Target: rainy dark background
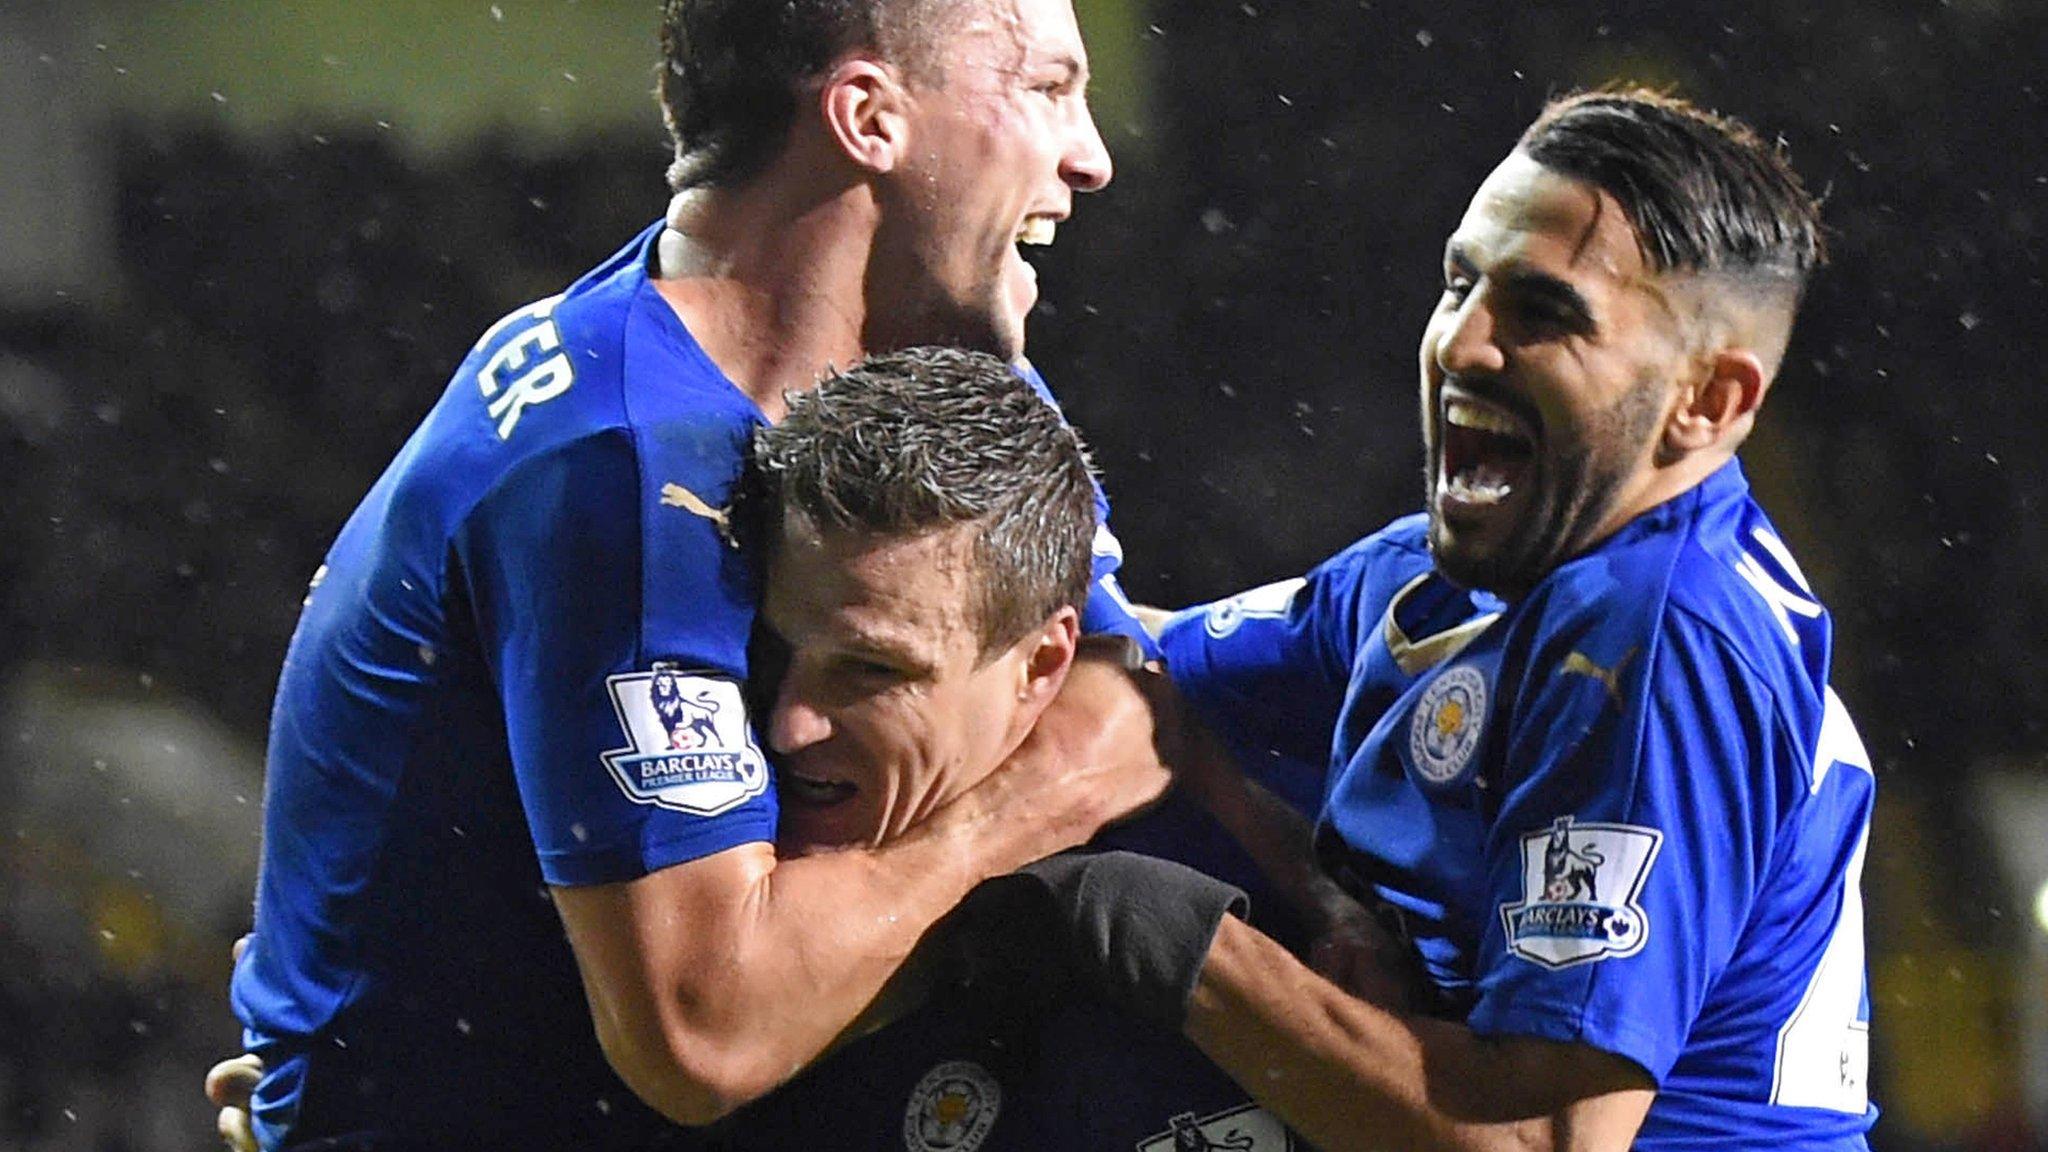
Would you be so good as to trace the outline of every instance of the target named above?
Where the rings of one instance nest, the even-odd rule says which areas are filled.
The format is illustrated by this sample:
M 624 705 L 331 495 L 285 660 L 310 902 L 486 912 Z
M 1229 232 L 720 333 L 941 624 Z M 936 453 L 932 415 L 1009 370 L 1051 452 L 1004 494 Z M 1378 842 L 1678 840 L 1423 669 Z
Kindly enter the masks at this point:
M 2037 0 L 1446 4 L 1417 0 L 1083 1 L 1099 111 L 1120 171 L 1047 251 L 1031 349 L 1106 466 L 1135 595 L 1176 605 L 1289 575 L 1417 502 L 1413 347 L 1436 292 L 1439 245 L 1474 187 L 1549 93 L 1623 77 L 1665 85 L 1781 133 L 1812 186 L 1825 192 L 1836 262 L 1819 281 L 1747 461 L 1754 481 L 1839 622 L 1835 678 L 1873 752 L 1883 795 L 1867 878 L 1881 1149 L 2039 1149 L 2048 1130 L 2048 534 L 2042 515 L 2043 228 L 2048 228 L 2048 6 Z M 655 5 L 645 0 L 6 1 L 0 27 L 0 1148 L 140 1150 L 210 1146 L 199 1074 L 236 1042 L 223 1000 L 227 943 L 247 920 L 265 711 L 301 591 L 325 544 L 483 326 L 517 303 L 554 292 L 662 210 L 665 145 L 650 97 Z

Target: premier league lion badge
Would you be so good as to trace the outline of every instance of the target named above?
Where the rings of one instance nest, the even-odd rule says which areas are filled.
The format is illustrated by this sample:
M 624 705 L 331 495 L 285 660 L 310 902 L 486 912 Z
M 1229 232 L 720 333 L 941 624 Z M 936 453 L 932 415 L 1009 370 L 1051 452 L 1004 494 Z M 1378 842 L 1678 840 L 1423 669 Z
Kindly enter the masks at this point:
M 606 683 L 629 746 L 605 753 L 602 759 L 622 790 L 634 801 L 703 816 L 714 816 L 764 792 L 769 778 L 767 765 L 748 724 L 739 684 L 729 679 L 679 670 L 675 665 L 656 663 L 650 671 L 610 677 Z
M 1246 619 L 1281 619 L 1286 617 L 1292 606 L 1296 593 L 1306 586 L 1306 579 L 1298 577 L 1265 585 L 1215 603 L 1206 611 L 1204 628 L 1210 636 L 1220 639 L 1230 636 Z
M 1256 1105 L 1249 1103 L 1198 1119 L 1191 1111 L 1170 1117 L 1168 1130 L 1137 1144 L 1137 1152 L 1291 1152 L 1293 1145 L 1289 1132 L 1277 1118 Z
M 926 1073 L 913 1090 L 905 1113 L 903 1135 L 906 1152 L 972 1152 L 981 1146 L 996 1121 L 1001 1105 L 1001 1086 L 987 1070 L 973 1061 L 957 1060 L 939 1064 Z
M 1645 827 L 1602 823 L 1578 824 L 1569 816 L 1556 818 L 1549 829 L 1522 836 L 1523 900 L 1500 907 L 1510 953 L 1550 969 L 1638 953 L 1647 941 L 1651 923 L 1637 899 L 1661 845 L 1661 832 Z

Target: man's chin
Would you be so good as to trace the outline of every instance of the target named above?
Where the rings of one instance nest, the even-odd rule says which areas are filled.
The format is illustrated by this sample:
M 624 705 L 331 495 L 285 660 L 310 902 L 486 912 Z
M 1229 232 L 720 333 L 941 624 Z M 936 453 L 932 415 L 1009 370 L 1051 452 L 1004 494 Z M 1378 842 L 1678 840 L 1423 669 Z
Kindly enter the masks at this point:
M 1428 541 L 1433 562 L 1438 571 L 1453 583 L 1463 588 L 1481 590 L 1511 598 L 1521 587 L 1522 579 L 1507 560 L 1513 542 L 1484 541 L 1479 532 L 1454 528 L 1439 514 L 1432 511 L 1429 524 Z

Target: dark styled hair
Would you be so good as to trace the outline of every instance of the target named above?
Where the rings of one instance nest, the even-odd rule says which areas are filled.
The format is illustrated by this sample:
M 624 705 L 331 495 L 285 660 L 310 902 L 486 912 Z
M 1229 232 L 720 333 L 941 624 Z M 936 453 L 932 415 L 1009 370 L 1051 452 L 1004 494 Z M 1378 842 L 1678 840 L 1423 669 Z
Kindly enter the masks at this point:
M 1638 87 L 1576 93 L 1552 100 L 1518 141 L 1517 150 L 1549 169 L 1600 188 L 1613 196 L 1629 219 L 1646 262 L 1656 271 L 1722 274 L 1790 289 L 1795 303 L 1811 272 L 1826 260 L 1817 204 L 1791 167 L 1782 145 L 1766 143 L 1747 125 L 1677 98 Z
M 983 656 L 998 653 L 1063 606 L 1081 606 L 1090 582 L 1096 515 L 1092 467 L 1079 437 L 1050 403 L 995 356 L 947 348 L 919 347 L 868 358 L 791 398 L 786 419 L 754 434 L 751 520 L 770 542 L 778 538 L 771 510 L 796 514 L 820 533 L 907 538 L 966 527 L 973 531 L 976 588 L 973 608 Z
M 936 19 L 947 10 L 960 7 L 959 0 L 665 0 L 661 30 L 662 60 L 656 89 L 676 154 L 667 175 L 672 189 L 728 186 L 754 175 L 784 143 L 805 89 L 845 53 L 867 48 L 904 68 L 911 76 L 924 77 L 936 64 L 931 42 Z

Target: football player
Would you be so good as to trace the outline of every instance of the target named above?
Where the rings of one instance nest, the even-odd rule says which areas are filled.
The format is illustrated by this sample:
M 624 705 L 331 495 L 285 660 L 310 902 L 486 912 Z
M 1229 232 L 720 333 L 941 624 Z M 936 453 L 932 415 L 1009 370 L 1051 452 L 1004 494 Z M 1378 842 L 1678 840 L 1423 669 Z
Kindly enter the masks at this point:
M 884 844 L 786 860 L 774 853 L 778 795 L 746 703 L 757 574 L 728 538 L 728 503 L 751 435 L 831 364 L 909 343 L 956 342 L 1017 362 L 1036 284 L 1016 245 L 1050 242 L 1076 196 L 1107 183 L 1111 165 L 1086 104 L 1087 60 L 1068 0 L 669 0 L 660 91 L 676 150 L 668 215 L 563 292 L 514 311 L 483 334 L 432 411 L 345 525 L 314 579 L 275 697 L 255 935 L 236 963 L 231 996 L 257 1067 L 252 1132 L 264 1147 L 664 1147 L 758 1096 L 816 1057 L 871 1002 L 922 933 L 979 880 L 1082 840 L 1164 788 L 1144 704 L 1119 665 L 1081 660 L 1066 678 L 1092 687 L 1053 704 L 1001 768 Z M 1116 550 L 1105 532 L 1083 621 L 1089 630 L 1135 630 L 1112 579 Z M 826 794 L 849 781 L 828 775 L 796 784 Z
M 1321 859 L 1407 938 L 1431 991 L 1420 1007 L 1347 993 L 1235 918 L 1187 929 L 1207 946 L 1176 978 L 1192 983 L 1185 1032 L 1264 1104 L 1325 1148 L 1863 1148 L 1871 1120 L 1860 878 L 1874 793 L 1870 760 L 1829 681 L 1830 621 L 1735 459 L 1782 362 L 1800 297 L 1824 253 L 1816 208 L 1780 150 L 1744 126 L 1670 97 L 1633 90 L 1575 95 L 1551 103 L 1479 189 L 1445 247 L 1442 291 L 1419 348 L 1426 505 L 1297 580 L 1173 620 L 1161 640 L 1173 678 L 1198 712 L 1255 745 L 1290 722 L 1332 735 L 1331 774 L 1316 834 Z M 1149 915 L 1142 893 L 1110 902 L 1073 884 L 1047 880 L 1050 951 L 1116 989 L 1115 924 Z

